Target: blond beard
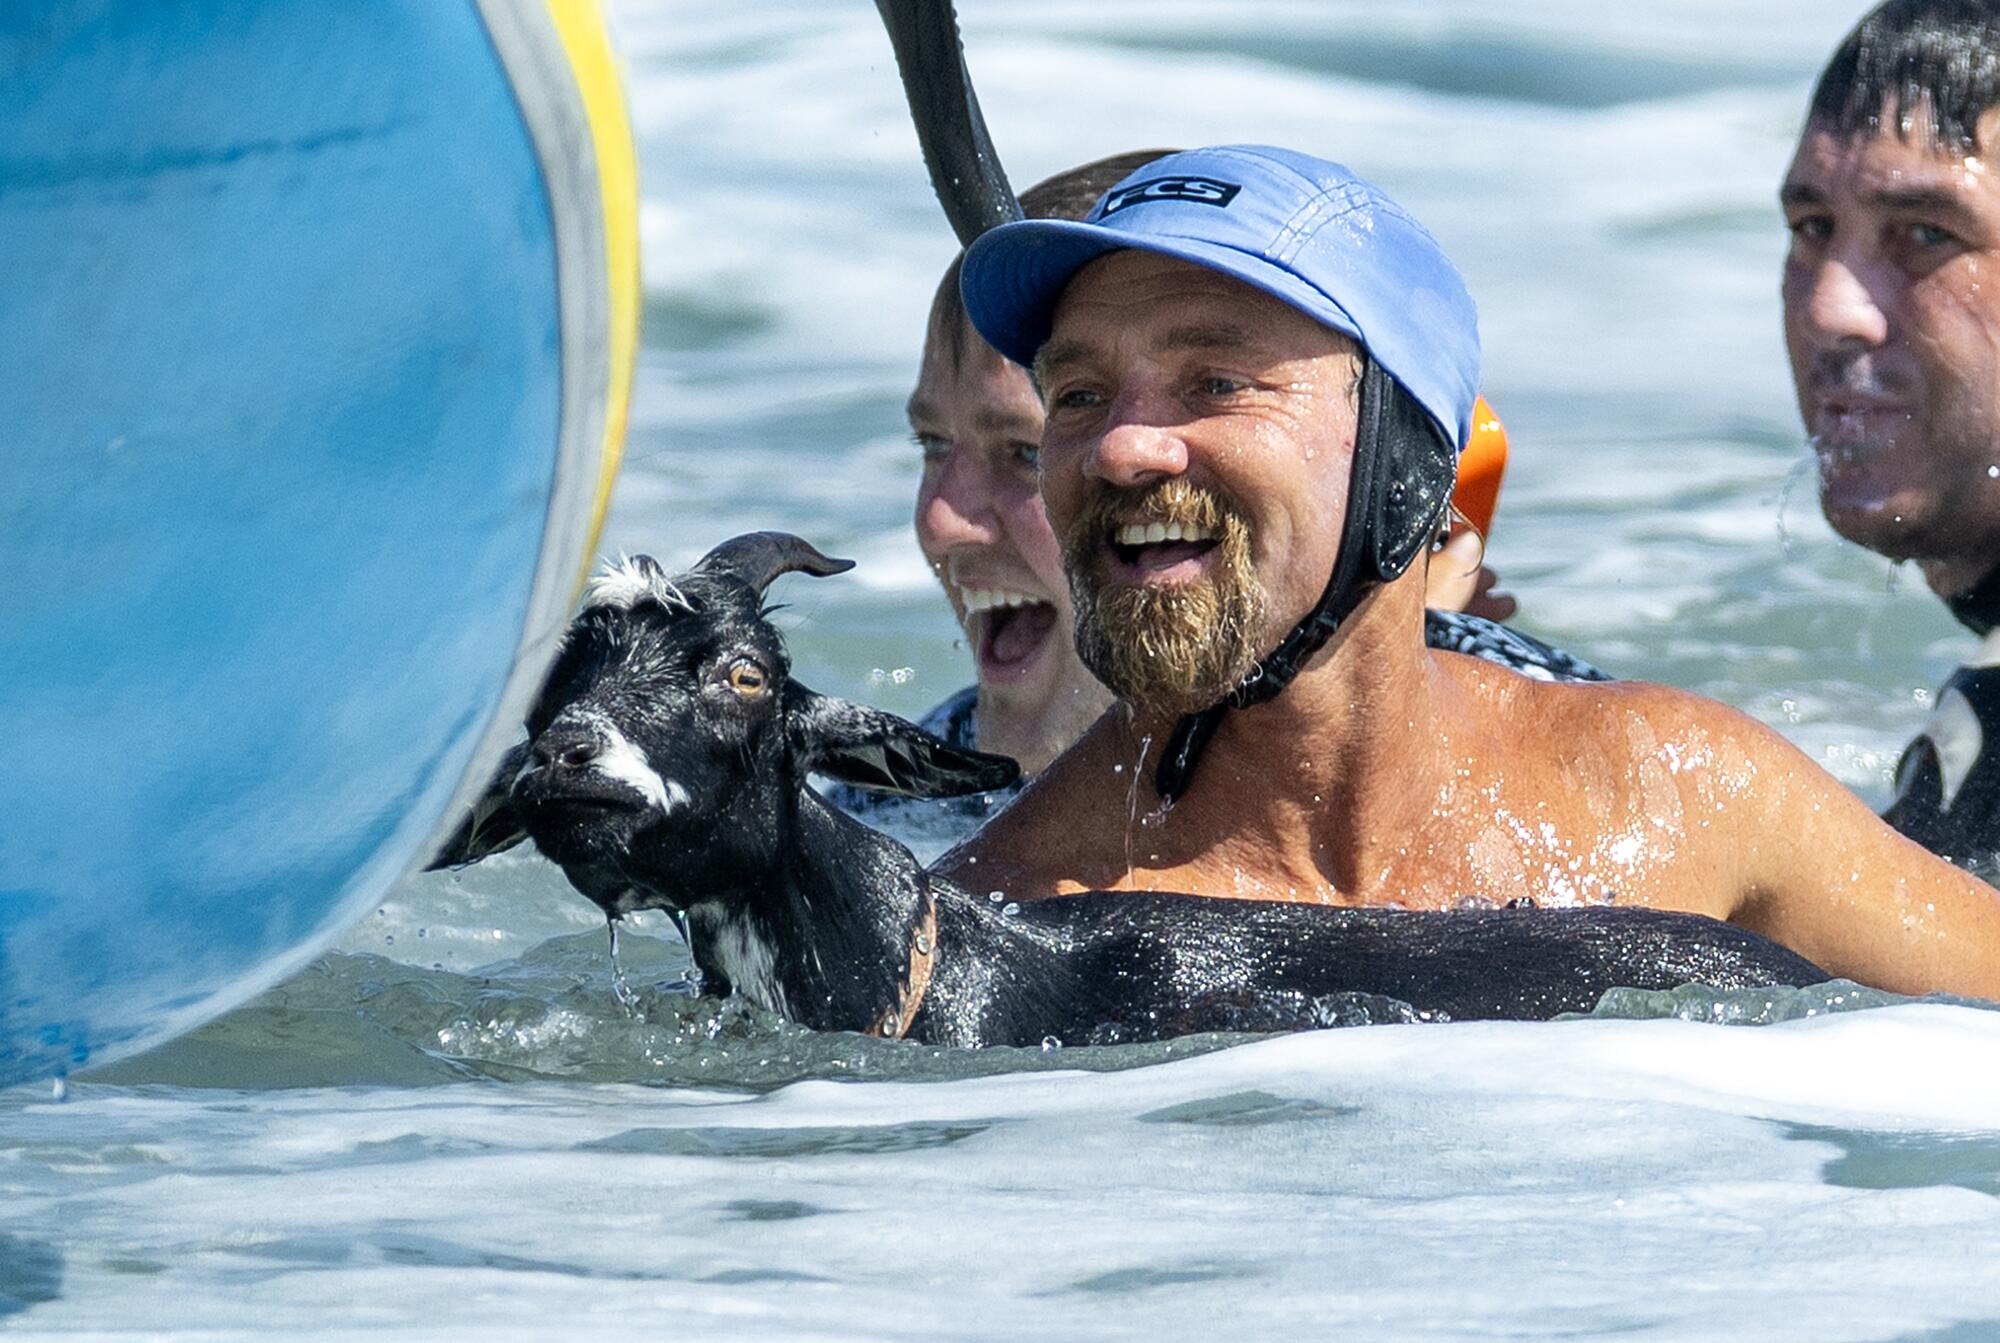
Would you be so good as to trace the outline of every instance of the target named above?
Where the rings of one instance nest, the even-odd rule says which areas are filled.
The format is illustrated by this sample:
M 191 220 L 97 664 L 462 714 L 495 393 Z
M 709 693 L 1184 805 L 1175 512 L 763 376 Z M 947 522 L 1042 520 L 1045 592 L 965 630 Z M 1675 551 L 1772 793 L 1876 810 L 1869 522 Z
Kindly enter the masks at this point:
M 1064 559 L 1074 604 L 1076 649 L 1085 666 L 1119 698 L 1141 710 L 1181 715 L 1208 707 L 1232 691 L 1258 660 L 1265 603 L 1250 561 L 1250 529 L 1246 520 L 1214 494 L 1177 478 L 1145 491 L 1097 499 L 1064 539 Z M 1158 588 L 1100 587 L 1092 570 L 1099 544 L 1121 523 L 1135 520 L 1204 528 L 1215 534 L 1216 563 L 1208 576 L 1195 582 Z

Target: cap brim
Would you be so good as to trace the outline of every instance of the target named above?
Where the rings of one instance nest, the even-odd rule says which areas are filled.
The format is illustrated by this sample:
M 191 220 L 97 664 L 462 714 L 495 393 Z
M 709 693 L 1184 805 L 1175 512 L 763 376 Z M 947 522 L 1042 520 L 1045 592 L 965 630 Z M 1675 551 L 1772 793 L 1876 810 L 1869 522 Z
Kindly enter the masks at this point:
M 1065 287 L 1086 264 L 1113 251 L 1134 249 L 1179 259 L 1229 276 L 1285 302 L 1332 329 L 1366 345 L 1367 336 L 1347 312 L 1316 287 L 1265 258 L 1224 244 L 1164 235 L 1135 234 L 1078 221 L 1034 220 L 1006 224 L 979 237 L 966 252 L 961 273 L 961 297 L 969 318 L 982 337 L 1011 360 L 1028 366 L 1050 335 L 1053 317 Z

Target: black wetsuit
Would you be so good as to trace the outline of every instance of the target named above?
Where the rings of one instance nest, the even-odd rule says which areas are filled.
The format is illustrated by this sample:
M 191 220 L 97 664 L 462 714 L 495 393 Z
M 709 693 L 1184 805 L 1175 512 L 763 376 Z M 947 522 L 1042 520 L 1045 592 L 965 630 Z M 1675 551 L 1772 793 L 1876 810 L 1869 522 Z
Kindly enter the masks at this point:
M 1547 681 L 1602 681 L 1614 679 L 1599 669 L 1547 643 L 1481 617 L 1426 610 L 1426 645 L 1481 658 L 1535 679 Z M 868 792 L 842 784 L 824 790 L 827 797 L 845 811 L 876 826 L 887 826 L 907 839 L 929 838 L 951 842 L 968 835 L 1020 791 L 1021 784 L 1004 789 L 957 798 L 918 799 Z M 976 712 L 977 685 L 964 688 L 930 710 L 919 725 L 959 747 L 976 748 Z
M 1931 720 L 1903 752 L 1896 771 L 1896 798 L 1883 818 L 1910 839 L 1989 882 L 2000 880 L 2000 635 L 1982 628 L 1987 637 L 1975 659 L 1955 671 L 1940 690 Z

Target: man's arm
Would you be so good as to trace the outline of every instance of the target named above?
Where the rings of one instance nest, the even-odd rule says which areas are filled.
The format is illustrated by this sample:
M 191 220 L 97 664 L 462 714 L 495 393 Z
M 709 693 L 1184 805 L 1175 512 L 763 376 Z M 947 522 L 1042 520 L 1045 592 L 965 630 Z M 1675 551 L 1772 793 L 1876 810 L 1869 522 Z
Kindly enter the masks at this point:
M 1849 791 L 1773 731 L 1745 719 L 1732 735 L 1755 771 L 1730 836 L 1740 857 L 1739 896 L 1730 919 L 1791 947 L 1837 975 L 1899 993 L 1950 992 L 2000 1000 L 2000 893 L 1892 831 Z

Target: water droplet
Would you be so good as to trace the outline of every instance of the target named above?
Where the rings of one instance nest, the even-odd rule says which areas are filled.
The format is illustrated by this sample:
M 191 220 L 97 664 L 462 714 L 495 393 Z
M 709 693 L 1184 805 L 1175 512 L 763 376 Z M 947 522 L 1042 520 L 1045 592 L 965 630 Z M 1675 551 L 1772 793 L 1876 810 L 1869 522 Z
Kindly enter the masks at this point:
M 1009 902 L 1001 909 L 1002 916 L 1011 918 L 1018 915 L 1021 907 L 1018 902 Z
M 988 897 L 990 901 L 996 904 L 1002 903 L 1005 899 L 1005 893 L 1000 890 L 993 890 L 988 893 Z
M 1989 479 L 2000 479 L 2000 464 L 1990 464 L 1987 470 L 1987 475 Z
M 607 918 L 608 948 L 614 996 L 623 1009 L 627 1017 L 635 1021 L 642 1019 L 638 997 L 628 984 L 618 957 L 618 926 L 615 919 Z
M 1054 1035 L 1044 1036 L 1041 1042 L 1041 1050 L 1046 1053 L 1062 1048 L 1062 1041 Z
M 393 945 L 395 941 L 395 938 L 393 934 L 387 934 L 384 938 L 385 945 Z
M 915 947 L 918 955 L 930 955 L 932 948 L 930 937 L 919 934 L 915 941 Z
M 1142 775 L 1152 739 L 1149 733 L 1139 741 L 1128 790 L 1128 804 L 1127 808 L 1128 824 L 1124 836 L 1125 868 L 1128 878 L 1135 867 L 1134 855 L 1134 824 L 1138 818 L 1138 798 Z

